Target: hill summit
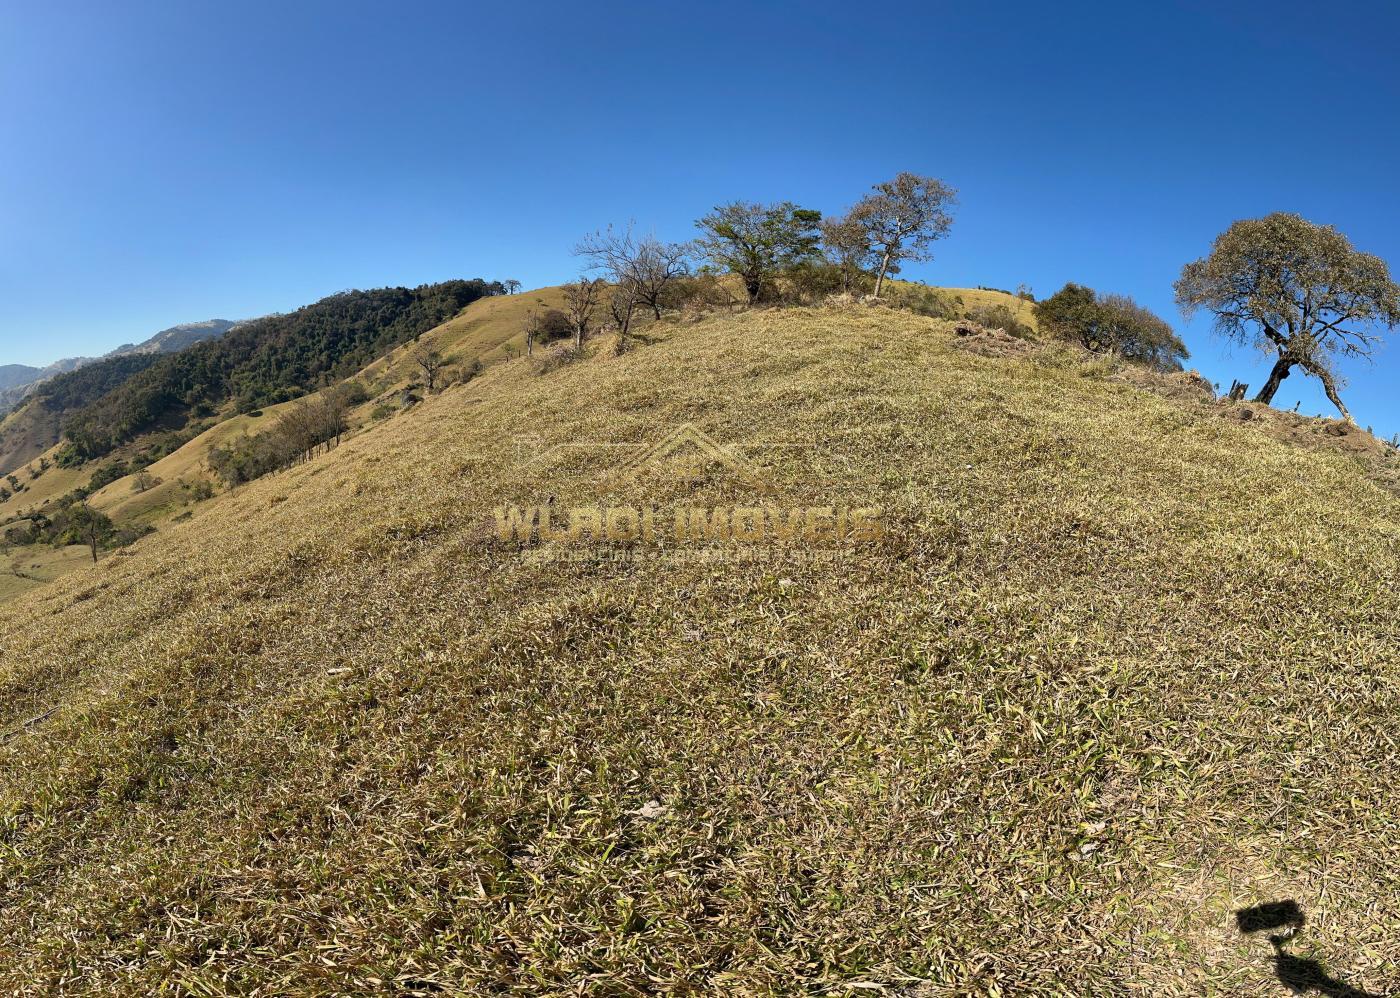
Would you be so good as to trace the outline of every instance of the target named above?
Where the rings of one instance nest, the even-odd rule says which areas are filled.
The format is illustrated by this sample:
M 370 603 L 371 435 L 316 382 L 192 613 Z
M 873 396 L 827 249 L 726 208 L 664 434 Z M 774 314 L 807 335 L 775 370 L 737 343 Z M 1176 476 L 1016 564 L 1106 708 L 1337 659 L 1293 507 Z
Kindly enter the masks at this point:
M 953 322 L 855 305 L 721 314 L 649 325 L 625 352 L 599 338 L 584 360 L 506 350 L 480 374 L 380 414 L 338 447 L 193 507 L 184 521 L 9 605 L 0 616 L 1 991 L 225 994 L 778 993 L 1021 994 L 1273 994 L 1274 980 L 1252 939 L 1224 933 L 1236 910 L 1276 897 L 1341 899 L 1309 937 L 1331 951 L 1367 954 L 1368 981 L 1395 963 L 1374 912 L 1393 906 L 1400 791 L 1387 720 L 1397 712 L 1400 503 L 1352 454 L 1282 441 L 1172 374 L 1147 391 L 1081 351 L 1027 348 Z M 479 301 L 445 328 L 475 351 L 473 316 L 526 307 L 523 295 Z M 388 393 L 404 347 L 362 375 Z

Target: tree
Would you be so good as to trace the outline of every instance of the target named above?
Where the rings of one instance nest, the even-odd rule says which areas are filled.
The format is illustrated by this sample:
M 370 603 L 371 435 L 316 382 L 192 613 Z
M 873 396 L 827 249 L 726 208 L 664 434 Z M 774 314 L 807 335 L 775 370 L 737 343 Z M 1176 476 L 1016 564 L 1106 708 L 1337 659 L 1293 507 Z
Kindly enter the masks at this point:
M 1034 312 L 1042 332 L 1076 343 L 1095 352 L 1116 352 L 1128 360 L 1148 365 L 1163 371 L 1179 370 L 1183 360 L 1189 357 L 1189 350 L 1165 321 L 1127 296 L 1111 294 L 1099 296 L 1092 288 L 1069 282 L 1059 292 L 1034 306 Z
M 821 212 L 799 208 L 790 202 L 769 205 L 735 202 L 717 208 L 696 222 L 702 234 L 698 242 L 699 249 L 717 266 L 737 274 L 742 278 L 750 305 L 759 301 L 775 274 L 814 257 L 818 252 Z
M 575 248 L 575 254 L 589 258 L 592 263 L 590 269 L 602 271 L 614 285 L 626 289 L 634 304 L 650 308 L 657 319 L 661 318 L 666 292 L 673 283 L 689 273 L 689 247 L 680 243 L 664 243 L 652 236 L 634 238 L 630 225 L 626 230 L 614 230 L 610 225 L 608 229 L 586 236 Z
M 532 357 L 534 344 L 539 337 L 542 327 L 542 321 L 540 313 L 534 309 L 530 309 L 526 313 L 523 325 L 527 357 Z
M 1042 331 L 1058 338 L 1076 342 L 1088 349 L 1098 351 L 1110 349 L 1111 345 L 1101 334 L 1100 325 L 1101 316 L 1096 293 L 1088 287 L 1071 282 L 1053 295 L 1034 306 L 1034 313 Z
M 94 509 L 85 503 L 79 502 L 70 507 L 67 514 L 67 529 L 64 536 L 70 542 L 84 543 L 89 546 L 94 564 L 98 561 L 99 546 L 109 542 L 115 534 L 115 526 L 106 515 Z
M 821 226 L 823 244 L 827 258 L 840 274 L 843 293 L 851 293 L 874 260 L 869 230 L 858 218 L 847 215 L 840 217 L 823 219 Z
M 141 470 L 134 476 L 133 485 L 133 492 L 140 494 L 146 492 L 160 484 L 163 480 L 146 470 Z
M 514 279 L 508 279 L 502 282 L 507 295 L 513 295 L 517 293 L 521 286 L 521 281 Z
M 628 340 L 633 315 L 639 300 L 634 286 L 630 284 L 619 284 L 613 288 L 609 301 L 610 312 L 618 328 L 622 349 L 625 349 Z
M 1269 404 L 1295 366 L 1318 378 L 1331 402 L 1349 423 L 1353 419 L 1340 397 L 1335 363 L 1339 357 L 1369 358 L 1380 337 L 1378 330 L 1400 326 L 1400 292 L 1383 259 L 1355 250 L 1345 236 L 1332 227 L 1314 224 L 1295 214 L 1276 212 L 1262 218 L 1237 221 L 1215 239 L 1210 255 L 1186 265 L 1174 287 L 1178 304 L 1187 316 L 1202 308 L 1214 313 L 1216 332 L 1232 341 L 1254 345 L 1276 357 L 1271 373 L 1254 401 Z
M 926 261 L 932 259 L 931 247 L 933 242 L 947 235 L 952 223 L 949 208 L 956 204 L 956 191 L 941 180 L 902 171 L 891 181 L 875 185 L 874 192 L 857 203 L 849 215 L 866 229 L 878 266 L 874 295 L 880 297 L 887 274 L 898 273 L 902 261 Z
M 427 391 L 431 393 L 436 390 L 439 377 L 446 364 L 446 360 L 441 352 L 431 344 L 421 344 L 413 351 L 412 359 L 421 372 L 425 381 Z
M 1102 331 L 1114 350 L 1128 360 L 1147 365 L 1161 371 L 1180 371 L 1191 353 L 1167 322 L 1126 295 L 1106 294 L 1099 299 Z
M 581 350 L 595 311 L 600 302 L 602 293 L 607 284 L 606 280 L 602 278 L 592 279 L 582 276 L 578 280 L 564 285 L 563 290 L 567 312 L 575 338 L 575 350 Z

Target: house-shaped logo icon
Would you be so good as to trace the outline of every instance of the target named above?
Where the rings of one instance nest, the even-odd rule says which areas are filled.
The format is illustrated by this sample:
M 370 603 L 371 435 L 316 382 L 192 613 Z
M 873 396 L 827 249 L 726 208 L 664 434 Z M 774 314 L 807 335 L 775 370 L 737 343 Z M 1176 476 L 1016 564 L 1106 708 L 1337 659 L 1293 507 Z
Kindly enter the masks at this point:
M 771 491 L 771 484 L 744 455 L 734 448 L 720 443 L 691 423 L 684 423 L 633 457 L 619 471 L 633 478 L 651 472 L 678 472 L 683 479 L 692 482 L 700 478 L 708 467 L 717 465 L 746 484 L 760 491 Z

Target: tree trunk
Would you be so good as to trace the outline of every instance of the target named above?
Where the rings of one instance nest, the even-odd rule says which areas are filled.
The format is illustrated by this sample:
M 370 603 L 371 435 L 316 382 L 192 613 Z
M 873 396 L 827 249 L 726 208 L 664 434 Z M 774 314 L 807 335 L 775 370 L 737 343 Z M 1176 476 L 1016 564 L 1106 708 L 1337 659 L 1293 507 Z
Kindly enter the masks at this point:
M 1290 358 L 1285 356 L 1279 358 L 1271 372 L 1268 379 L 1255 398 L 1255 402 L 1267 405 L 1271 403 L 1283 380 L 1287 378 L 1295 362 Z
M 761 276 L 744 275 L 744 280 L 750 306 L 754 304 L 758 301 L 762 288 L 762 280 Z
M 1346 423 L 1354 425 L 1355 421 L 1341 399 L 1334 379 L 1330 372 L 1319 365 L 1305 365 L 1306 370 L 1317 377 L 1322 383 L 1327 397 L 1338 410 Z
M 883 256 L 874 291 L 874 297 L 879 299 L 890 263 L 890 254 L 887 250 Z

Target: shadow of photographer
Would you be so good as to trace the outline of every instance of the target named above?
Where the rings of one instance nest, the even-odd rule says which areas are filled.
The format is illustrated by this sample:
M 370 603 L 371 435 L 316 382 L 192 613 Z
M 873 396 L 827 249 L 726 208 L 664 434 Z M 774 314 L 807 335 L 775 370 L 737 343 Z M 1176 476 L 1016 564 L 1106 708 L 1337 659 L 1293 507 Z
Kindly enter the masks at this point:
M 1299 995 L 1315 993 L 1332 998 L 1382 998 L 1386 997 L 1353 987 L 1330 975 L 1319 961 L 1293 956 L 1286 948 L 1305 924 L 1305 915 L 1296 901 L 1286 899 L 1236 911 L 1237 927 L 1246 934 L 1270 931 L 1268 938 L 1274 950 L 1274 964 L 1277 977 L 1293 993 Z

